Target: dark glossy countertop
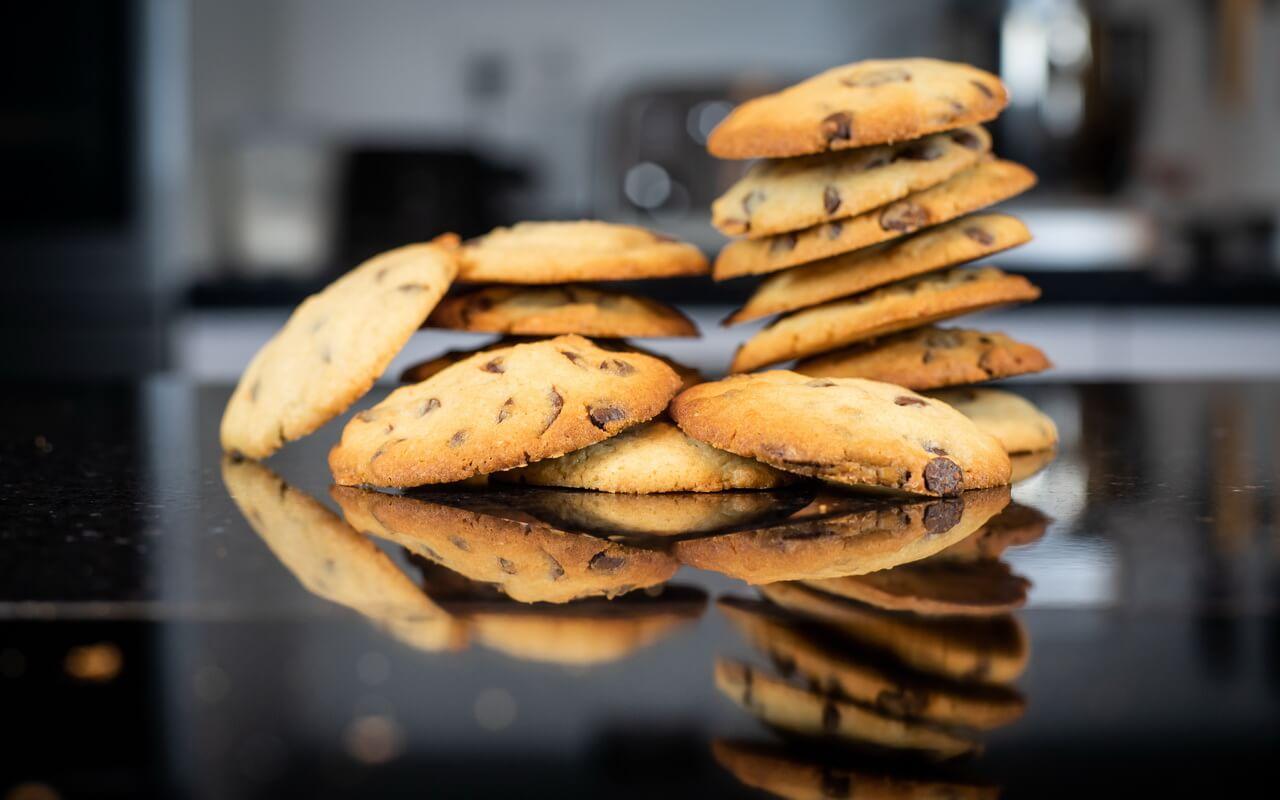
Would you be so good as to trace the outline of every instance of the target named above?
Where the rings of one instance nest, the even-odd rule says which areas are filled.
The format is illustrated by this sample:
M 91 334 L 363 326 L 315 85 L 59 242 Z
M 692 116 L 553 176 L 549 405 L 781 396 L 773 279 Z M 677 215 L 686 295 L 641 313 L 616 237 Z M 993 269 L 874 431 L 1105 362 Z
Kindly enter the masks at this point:
M 798 567 L 835 533 L 797 533 L 778 519 L 814 499 L 811 487 L 719 507 L 593 508 L 589 526 L 581 502 L 511 493 L 476 497 L 427 493 L 373 515 L 369 539 L 341 521 L 324 459 L 341 421 L 288 448 L 265 465 L 221 463 L 215 428 L 229 389 L 156 379 L 144 383 L 6 387 L 0 421 L 0 691 L 8 729 L 20 733 L 0 764 L 0 794 L 45 783 L 61 797 L 492 796 L 758 796 L 712 755 L 761 781 L 791 779 L 828 796 L 867 796 L 888 778 L 917 791 L 949 784 L 952 795 L 1017 797 L 1220 793 L 1272 772 L 1280 733 L 1280 459 L 1280 385 L 1194 384 L 1020 385 L 1060 426 L 1064 443 L 1054 463 L 1012 489 L 1015 510 L 922 564 L 985 571 L 1019 596 L 1017 574 L 1032 582 L 1024 609 L 992 618 L 926 618 L 868 610 L 875 632 L 763 605 L 760 590 L 721 572 L 682 566 L 665 588 L 565 604 L 520 605 L 429 561 L 437 532 L 462 518 L 500 520 L 500 531 L 593 528 L 594 536 L 561 532 L 563 568 L 650 582 L 681 555 L 715 567 L 726 550 L 699 551 L 700 535 L 604 538 L 608 527 L 712 515 L 734 530 L 783 525 L 782 543 L 739 531 L 737 552 L 755 568 Z M 786 674 L 801 688 L 806 666 L 785 650 L 792 641 L 811 644 L 844 668 L 923 688 L 926 697 L 968 697 L 967 713 L 986 714 L 978 753 L 952 759 L 783 737 L 756 719 L 778 705 L 764 687 Z M 879 553 L 931 553 L 954 536 L 927 505 L 893 513 L 856 507 L 838 536 L 845 558 L 870 558 L 870 538 L 847 526 L 875 526 Z M 756 683 L 744 709 L 717 691 L 713 678 L 717 657 L 750 663 Z M 911 693 L 876 698 L 872 710 L 918 718 Z M 821 706 L 822 725 L 860 724 L 857 710 Z M 480 542 L 522 561 L 525 534 Z M 894 735 L 944 735 L 937 724 L 913 722 Z M 952 527 L 969 518 L 943 507 Z M 502 552 L 483 555 L 489 571 Z

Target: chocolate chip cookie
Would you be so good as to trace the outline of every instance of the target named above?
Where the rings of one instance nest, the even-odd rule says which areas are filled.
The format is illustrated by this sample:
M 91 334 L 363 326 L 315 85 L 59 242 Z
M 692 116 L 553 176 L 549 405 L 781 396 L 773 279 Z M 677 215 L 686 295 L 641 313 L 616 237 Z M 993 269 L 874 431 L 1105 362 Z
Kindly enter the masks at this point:
M 995 159 L 983 161 L 939 184 L 884 206 L 847 219 L 834 220 L 797 231 L 754 239 L 741 239 L 730 242 L 720 251 L 715 261 L 713 276 L 717 280 L 772 272 L 891 240 L 930 226 L 940 224 L 1007 199 L 1031 188 L 1036 182 L 1035 174 L 1018 163 Z
M 933 392 L 928 396 L 946 403 L 973 421 L 976 426 L 996 439 L 1010 453 L 1024 453 L 1048 450 L 1055 447 L 1058 441 L 1058 432 L 1053 420 L 1025 398 L 1007 391 L 982 387 L 967 387 Z
M 266 458 L 287 442 L 306 436 L 347 409 L 355 400 L 364 395 L 440 300 L 457 272 L 456 237 L 442 237 L 433 242 L 396 248 L 366 261 L 296 308 L 283 328 L 251 359 L 230 399 L 221 422 L 222 449 L 252 458 Z
M 498 585 L 507 596 L 516 601 L 562 603 L 585 597 L 600 596 L 612 597 L 667 581 L 678 568 L 674 559 L 663 553 L 635 548 L 594 537 L 560 531 L 530 517 L 523 521 L 474 512 L 420 498 L 388 494 L 351 487 L 334 486 L 331 492 L 350 526 L 398 545 L 475 581 Z
M 577 285 L 540 287 L 492 286 L 445 298 L 435 309 L 426 323 L 431 326 L 448 329 L 530 336 L 550 336 L 566 334 L 611 338 L 634 337 L 689 337 L 698 335 L 697 328 L 689 318 L 671 306 L 640 296 Z
M 731 325 L 812 306 L 857 294 L 900 280 L 974 260 L 1028 242 L 1031 237 L 1024 224 L 1016 218 L 1001 214 L 976 214 L 925 230 L 911 236 L 774 273 L 762 281 L 745 305 L 727 318 L 724 324 Z
M 714 448 L 688 436 L 671 422 L 655 420 L 635 427 L 607 440 L 559 457 L 494 475 L 500 480 L 542 486 L 570 487 L 616 493 L 647 494 L 674 492 L 717 492 L 729 490 L 774 488 L 793 482 L 795 477 L 757 461 Z
M 1008 103 L 1007 91 L 996 76 L 968 65 L 932 59 L 914 58 L 864 61 L 836 67 L 779 92 L 759 97 L 739 105 L 709 134 L 708 149 L 713 156 L 726 159 L 781 158 L 915 139 L 936 132 L 987 121 L 997 116 Z
M 582 220 L 578 221 L 523 222 L 509 228 L 498 228 L 487 234 L 465 242 L 459 252 L 460 265 L 459 280 L 476 283 L 543 284 L 673 277 L 706 274 L 708 267 L 707 260 L 698 248 L 635 226 Z
M 834 516 L 810 520 L 784 521 L 763 528 L 679 541 L 672 552 L 683 564 L 721 573 L 754 584 L 801 580 L 816 580 L 877 572 L 924 559 L 971 535 L 1008 503 L 1009 493 L 1006 487 L 969 491 L 959 497 L 920 502 L 904 502 L 882 499 L 864 500 Z
M 812 378 L 788 371 L 771 371 L 701 384 L 681 393 L 671 404 L 670 414 L 685 433 L 714 447 L 757 459 L 780 469 L 843 484 L 935 496 L 952 496 L 969 489 L 1003 486 L 1009 482 L 1010 461 L 1000 444 L 951 407 L 893 385 L 858 379 Z
M 752 238 L 806 228 L 827 221 L 855 216 L 935 185 L 976 164 L 990 149 L 991 139 L 984 129 L 976 126 L 928 136 L 918 140 L 798 158 L 758 161 L 745 176 L 712 204 L 712 224 L 726 235 L 745 235 Z
M 940 758 L 951 758 L 978 750 L 977 742 L 966 736 L 922 723 L 894 718 L 850 702 L 794 685 L 740 662 L 717 657 L 715 664 L 715 682 L 718 689 L 742 708 L 772 727 L 809 737 L 823 737 L 892 749 L 923 751 Z
M 474 348 L 463 350 L 449 350 L 436 357 L 409 366 L 401 374 L 400 381 L 404 383 L 418 383 L 455 364 L 478 353 L 538 341 L 542 337 L 527 337 L 505 336 Z M 703 381 L 703 377 L 698 371 L 667 356 L 647 349 L 626 340 L 616 339 L 592 339 L 596 346 L 612 352 L 630 352 L 639 353 L 660 360 L 676 372 L 682 380 L 682 388 L 687 388 Z
M 1040 295 L 1040 290 L 1022 276 L 1007 274 L 993 266 L 958 268 L 927 274 L 883 287 L 864 294 L 802 310 L 781 318 L 748 339 L 736 352 L 731 367 L 732 372 L 745 372 L 792 359 L 810 356 L 907 329 L 997 306 L 1034 300 Z
M 379 404 L 352 417 L 328 460 L 337 483 L 401 487 L 453 482 L 552 458 L 609 438 L 662 412 L 681 385 L 680 377 L 662 362 L 644 355 L 606 351 L 580 336 L 566 336 L 480 353 L 447 368 L 423 382 L 397 389 Z
M 917 391 L 974 383 L 1042 371 L 1053 365 L 1039 348 L 1013 339 L 1002 333 L 967 329 L 926 326 L 866 342 L 855 346 L 801 361 L 795 367 L 796 372 L 813 376 L 836 377 L 859 377 L 896 384 Z
M 891 717 L 927 720 L 940 724 L 980 730 L 989 730 L 1012 722 L 1024 714 L 1026 702 L 1019 693 L 1003 687 L 992 687 L 980 692 L 957 684 L 926 680 L 907 669 L 898 669 L 834 644 L 820 633 L 798 625 L 773 605 L 727 598 L 719 601 L 717 607 L 747 639 L 752 646 L 766 655 L 785 677 L 797 677 L 810 686 L 820 686 L 833 695 L 853 701 Z
M 970 684 L 1008 684 L 1016 680 L 1025 669 L 1030 654 L 1026 631 L 1013 615 L 973 618 L 930 618 L 887 612 L 794 582 L 784 582 L 761 586 L 760 591 L 770 601 L 793 613 L 838 631 L 863 646 L 886 654 L 905 666 L 920 672 Z

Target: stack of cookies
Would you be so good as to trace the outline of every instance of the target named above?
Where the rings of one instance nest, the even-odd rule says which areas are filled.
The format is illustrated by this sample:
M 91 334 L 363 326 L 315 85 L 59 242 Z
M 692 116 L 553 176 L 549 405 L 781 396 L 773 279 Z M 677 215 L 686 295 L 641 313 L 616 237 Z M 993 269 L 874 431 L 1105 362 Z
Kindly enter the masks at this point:
M 981 210 L 1033 187 L 1036 178 L 1027 168 L 992 156 L 990 135 L 979 125 L 996 117 L 1007 104 L 1006 90 L 996 76 L 969 66 L 927 59 L 866 61 L 835 68 L 783 91 L 742 104 L 712 133 L 707 144 L 712 155 L 728 159 L 761 158 L 712 207 L 712 222 L 721 232 L 740 237 L 723 248 L 714 265 L 715 280 L 767 275 L 745 305 L 728 316 L 728 325 L 782 315 L 742 344 L 732 361 L 732 372 L 748 372 L 796 359 L 795 371 L 815 377 L 865 378 L 923 391 L 1042 371 L 1051 365 L 1040 349 L 996 332 L 934 327 L 934 323 L 971 312 L 1037 299 L 1040 291 L 1026 279 L 989 266 L 962 268 L 957 266 L 1027 242 L 1031 235 L 1019 219 Z M 1057 436 L 1047 429 L 1016 446 L 1051 447 Z M 991 390 L 984 390 L 973 401 L 986 406 Z

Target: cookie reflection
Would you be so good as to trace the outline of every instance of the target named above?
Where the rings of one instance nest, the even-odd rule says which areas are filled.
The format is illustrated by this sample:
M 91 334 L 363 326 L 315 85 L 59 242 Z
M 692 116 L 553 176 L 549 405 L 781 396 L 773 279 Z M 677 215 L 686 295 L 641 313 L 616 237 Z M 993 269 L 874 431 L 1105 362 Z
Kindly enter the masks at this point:
M 665 585 L 611 599 L 596 597 L 559 605 L 519 603 L 508 598 L 498 587 L 470 580 L 422 557 L 412 559 L 421 571 L 424 589 L 434 600 L 468 625 L 473 641 L 518 660 L 574 666 L 590 666 L 618 661 L 693 624 L 705 610 L 706 595 L 696 588 Z
M 782 745 L 723 740 L 712 742 L 715 760 L 742 783 L 780 797 L 801 800 L 812 798 L 898 798 L 902 800 L 941 798 L 952 800 L 993 800 L 999 795 L 998 788 L 951 781 L 896 777 L 877 772 L 877 766 L 844 759 L 819 761 Z
M 277 558 L 310 593 L 352 609 L 404 643 L 428 651 L 460 649 L 466 642 L 465 626 L 430 600 L 381 550 L 312 497 L 292 487 L 261 464 L 228 456 L 222 461 L 222 476 L 227 490 L 250 525 Z
M 923 559 L 971 536 L 1009 503 L 1008 487 L 965 492 L 960 497 L 910 501 L 838 495 L 822 496 L 783 522 L 753 530 L 676 542 L 674 553 L 682 563 L 759 584 L 860 575 Z
M 809 577 L 760 585 L 761 600 L 722 597 L 716 607 L 769 666 L 721 657 L 715 661 L 714 678 L 719 692 L 783 737 L 782 746 L 719 741 L 713 745 L 718 762 L 745 784 L 786 797 L 849 796 L 894 796 L 992 797 L 997 789 L 947 780 L 944 765 L 954 759 L 981 753 L 986 733 L 1014 723 L 1026 713 L 1026 699 L 1012 684 L 1024 673 L 1031 653 L 1026 630 L 1012 613 L 1024 604 L 1031 584 L 998 559 L 1007 547 L 1032 541 L 1042 535 L 1049 518 L 1029 507 L 1013 504 L 969 530 L 969 535 L 927 556 L 890 568 L 835 577 Z M 824 508 L 806 509 L 816 523 L 822 521 Z
M 331 492 L 349 524 L 359 531 L 396 543 L 473 581 L 496 585 L 511 599 L 523 602 L 563 603 L 589 597 L 601 596 L 610 598 L 666 582 L 679 566 L 670 555 L 559 529 L 517 511 L 504 509 L 501 516 L 423 499 L 335 485 Z M 476 498 L 477 505 L 492 504 L 493 498 Z

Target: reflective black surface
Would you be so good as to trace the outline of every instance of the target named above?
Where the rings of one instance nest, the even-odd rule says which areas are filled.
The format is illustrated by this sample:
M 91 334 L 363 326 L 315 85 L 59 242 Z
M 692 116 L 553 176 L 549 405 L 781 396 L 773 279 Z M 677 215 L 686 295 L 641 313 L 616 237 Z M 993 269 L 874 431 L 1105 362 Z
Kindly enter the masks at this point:
M 1013 507 L 937 554 L 937 510 L 875 515 L 880 557 L 912 546 L 930 559 L 846 584 L 749 586 L 709 538 L 719 534 L 775 544 L 758 557 L 796 569 L 836 534 L 796 534 L 795 514 L 813 516 L 817 488 L 660 509 L 537 493 L 422 493 L 403 499 L 331 493 L 325 459 L 339 421 L 261 465 L 222 463 L 215 432 L 228 389 L 157 380 L 137 384 L 5 387 L 0 426 L 0 690 L 8 731 L 20 733 L 0 763 L 0 795 L 46 785 L 63 797 L 388 796 L 764 796 L 754 787 L 869 797 L 876 790 L 1018 797 L 1224 793 L 1271 773 L 1280 729 L 1280 460 L 1280 386 L 1209 384 L 1019 385 L 1060 424 L 1064 446 L 1048 468 L 1012 488 Z M 792 723 L 813 709 L 822 741 L 778 733 L 772 685 L 785 682 Z M 509 594 L 533 600 L 574 580 L 598 596 L 569 603 L 522 604 L 474 579 L 507 581 Z M 842 535 L 863 546 L 854 516 L 846 507 Z M 744 667 L 752 673 L 750 698 L 734 702 Z M 450 534 L 475 533 L 462 549 Z

